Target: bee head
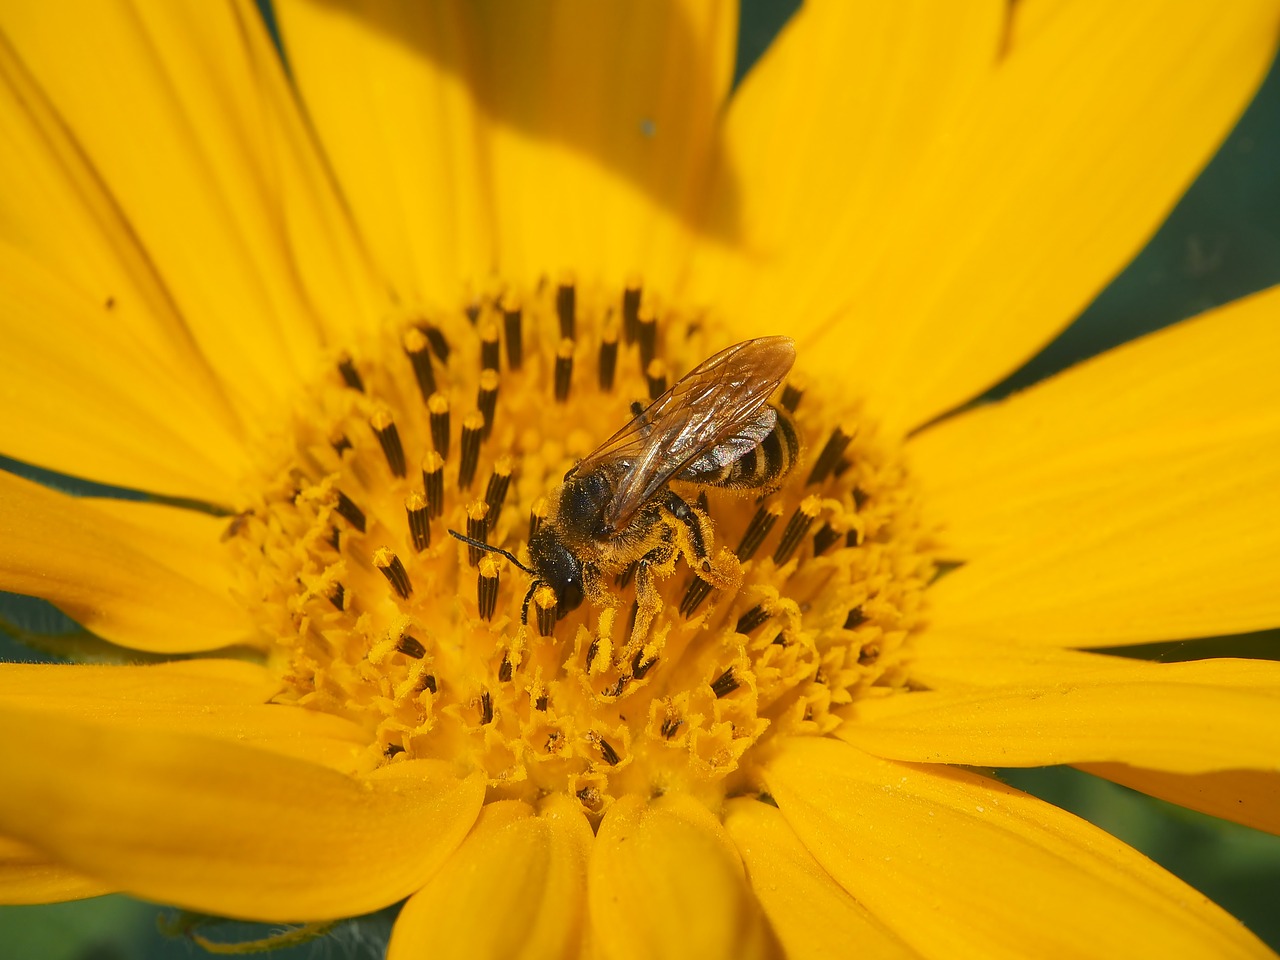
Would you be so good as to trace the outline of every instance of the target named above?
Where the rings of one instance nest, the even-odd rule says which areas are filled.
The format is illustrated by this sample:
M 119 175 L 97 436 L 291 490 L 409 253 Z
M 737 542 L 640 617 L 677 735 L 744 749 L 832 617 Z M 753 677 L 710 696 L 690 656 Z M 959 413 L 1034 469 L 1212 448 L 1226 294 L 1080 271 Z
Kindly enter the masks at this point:
M 558 617 L 562 617 L 582 604 L 584 597 L 582 562 L 559 539 L 553 526 L 545 525 L 534 534 L 529 543 L 530 555 L 534 562 L 537 576 L 551 586 L 556 595 Z

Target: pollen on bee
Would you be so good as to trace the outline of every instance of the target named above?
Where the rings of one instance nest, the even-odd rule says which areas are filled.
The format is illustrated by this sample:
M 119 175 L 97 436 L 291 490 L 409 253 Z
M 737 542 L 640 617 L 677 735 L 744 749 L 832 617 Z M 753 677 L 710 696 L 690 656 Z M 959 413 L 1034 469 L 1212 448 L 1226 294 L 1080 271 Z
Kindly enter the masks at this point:
M 388 548 L 382 547 L 376 550 L 373 556 L 373 563 L 383 574 L 397 595 L 402 599 L 407 599 L 412 593 L 412 586 L 407 571 L 398 556 Z

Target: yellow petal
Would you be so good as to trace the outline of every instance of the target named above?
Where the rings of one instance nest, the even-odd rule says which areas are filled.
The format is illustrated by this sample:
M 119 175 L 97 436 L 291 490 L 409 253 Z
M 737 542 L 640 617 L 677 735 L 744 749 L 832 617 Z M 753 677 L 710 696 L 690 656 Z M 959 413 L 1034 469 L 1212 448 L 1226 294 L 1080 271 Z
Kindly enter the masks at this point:
M 1005 401 L 939 425 L 912 442 L 910 450 L 929 505 L 944 522 L 957 558 L 969 561 L 930 590 L 931 617 L 937 630 L 1042 643 L 1104 645 L 1242 632 L 1280 624 L 1280 592 L 1273 589 L 1280 544 L 1280 388 L 1273 370 L 1280 352 L 1280 288 L 1136 341 Z
M 651 802 L 630 794 L 613 803 L 600 826 L 589 864 L 589 903 L 593 941 L 601 956 L 612 958 L 737 958 L 769 955 L 772 951 L 744 877 L 740 859 L 719 821 L 699 802 L 684 794 L 669 794 Z
M 912 957 L 919 955 L 885 929 L 823 869 L 797 837 L 776 807 L 753 799 L 743 798 L 728 802 L 724 825 L 743 859 L 751 885 L 788 959 L 829 958 L 850 955 L 861 958 Z
M 68 496 L 5 473 L 0 473 L 0 589 L 45 598 L 92 631 L 114 642 L 144 650 L 178 652 L 216 649 L 252 640 L 252 627 L 243 611 L 232 602 L 228 592 L 229 573 L 219 559 L 198 549 L 201 539 L 215 549 L 217 532 L 227 521 L 154 504 L 100 506 Z
M 1275 834 L 1280 835 L 1280 774 L 1274 771 L 1232 770 L 1198 774 L 1185 774 L 1145 769 L 1118 763 L 1079 764 L 1082 770 L 1181 806 Z
M 1110 835 L 1080 819 L 1001 784 L 955 768 L 919 766 L 875 759 L 838 740 L 798 737 L 788 742 L 764 771 L 767 786 L 792 828 L 825 870 L 890 930 L 925 955 L 964 958 L 1074 956 L 1084 948 L 1092 956 L 1269 957 L 1265 947 L 1220 908 Z
M 114 892 L 109 886 L 64 867 L 29 845 L 0 836 L 0 904 L 7 905 L 41 904 L 88 898 Z
M 1164 664 L 1098 657 L 1097 670 L 1064 678 L 1047 673 L 1034 681 L 961 692 L 918 692 L 858 701 L 849 710 L 847 723 L 837 732 L 842 739 L 876 756 L 900 760 L 986 766 L 1029 766 L 1108 761 L 1182 773 L 1235 769 L 1280 770 L 1280 663 L 1254 660 L 1212 660 Z
M 269 701 L 281 689 L 278 676 L 266 668 L 243 661 L 204 659 L 140 666 L 36 664 L 0 664 L 0 705 L 145 732 L 191 733 L 248 744 L 345 770 L 352 770 L 360 749 L 368 744 L 368 733 L 357 725 L 338 716 Z
M 111 728 L 39 712 L 0 709 L 0 764 L 6 771 L 6 789 L 0 793 L 0 831 L 42 850 L 61 862 L 138 896 L 216 915 L 275 922 L 340 918 L 380 908 L 415 892 L 451 853 L 473 823 L 483 800 L 483 778 L 459 779 L 445 766 L 428 760 L 397 763 L 363 782 L 312 764 L 236 744 L 187 735 Z
M 514 800 L 487 804 L 469 836 L 430 882 L 408 901 L 397 920 L 388 951 L 388 960 L 408 960 L 421 957 L 505 960 L 509 958 L 577 957 L 585 916 L 586 866 L 593 835 L 578 805 L 563 797 L 550 797 L 540 817 L 528 805 Z

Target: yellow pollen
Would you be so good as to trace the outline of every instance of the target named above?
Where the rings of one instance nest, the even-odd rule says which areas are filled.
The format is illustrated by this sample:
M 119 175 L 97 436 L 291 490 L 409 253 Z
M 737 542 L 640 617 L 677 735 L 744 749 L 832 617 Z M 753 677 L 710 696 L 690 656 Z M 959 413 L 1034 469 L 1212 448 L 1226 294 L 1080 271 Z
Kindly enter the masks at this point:
M 855 699 L 899 690 L 934 566 L 911 484 L 898 454 L 835 386 L 801 380 L 805 355 L 770 400 L 800 441 L 798 461 L 758 443 L 760 484 L 738 488 L 673 478 L 660 486 L 648 524 L 601 532 L 599 545 L 560 540 L 585 571 L 577 606 L 536 574 L 548 561 L 528 546 L 539 530 L 562 533 L 561 492 L 567 473 L 688 372 L 733 340 L 704 315 L 691 324 L 655 302 L 635 278 L 622 290 L 604 292 L 567 273 L 554 283 L 467 298 L 457 309 L 390 320 L 380 339 L 334 356 L 301 410 L 262 458 L 266 464 L 224 538 L 243 577 L 242 591 L 271 637 L 284 691 L 278 699 L 348 717 L 369 730 L 363 769 L 420 758 L 442 759 L 489 776 L 491 800 L 571 793 L 593 817 L 623 794 L 685 790 L 711 799 L 759 789 L 754 765 L 780 737 L 829 734 Z M 629 537 L 625 562 L 609 562 L 610 538 Z

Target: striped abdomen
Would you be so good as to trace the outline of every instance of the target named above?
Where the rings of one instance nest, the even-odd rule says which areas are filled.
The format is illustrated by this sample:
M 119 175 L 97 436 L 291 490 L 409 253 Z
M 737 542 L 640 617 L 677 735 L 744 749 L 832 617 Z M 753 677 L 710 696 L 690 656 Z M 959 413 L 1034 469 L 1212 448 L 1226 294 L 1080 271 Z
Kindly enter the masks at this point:
M 779 484 L 797 460 L 799 453 L 799 441 L 794 427 L 785 411 L 770 404 L 761 409 L 752 422 L 742 431 L 702 454 L 685 468 L 677 478 L 683 481 L 727 488 L 748 489 L 770 488 Z

